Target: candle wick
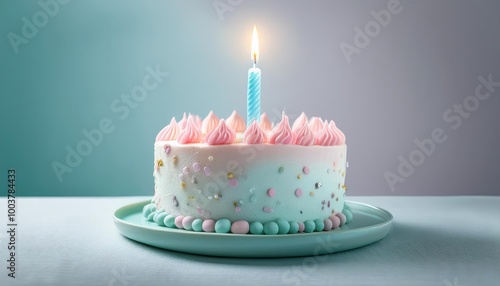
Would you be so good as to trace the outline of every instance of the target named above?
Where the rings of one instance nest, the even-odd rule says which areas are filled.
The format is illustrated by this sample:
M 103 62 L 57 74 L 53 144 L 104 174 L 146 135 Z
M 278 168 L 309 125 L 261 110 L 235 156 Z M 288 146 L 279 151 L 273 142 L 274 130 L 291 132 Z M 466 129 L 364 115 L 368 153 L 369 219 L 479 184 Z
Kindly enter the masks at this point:
M 255 68 L 256 67 L 257 59 L 256 53 L 253 54 L 254 62 L 253 67 Z

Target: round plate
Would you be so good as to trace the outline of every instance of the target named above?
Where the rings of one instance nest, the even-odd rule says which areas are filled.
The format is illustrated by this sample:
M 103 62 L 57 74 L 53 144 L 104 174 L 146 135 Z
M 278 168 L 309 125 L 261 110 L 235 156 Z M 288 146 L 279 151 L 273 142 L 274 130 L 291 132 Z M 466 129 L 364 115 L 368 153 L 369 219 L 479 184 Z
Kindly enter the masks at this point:
M 353 249 L 373 243 L 385 237 L 391 229 L 393 218 L 392 214 L 383 209 L 366 204 L 348 201 L 347 204 L 352 208 L 353 220 L 349 223 L 335 230 L 309 233 L 288 234 L 280 235 L 250 235 L 210 233 L 189 231 L 158 226 L 156 223 L 147 221 L 142 218 L 142 209 L 150 200 L 123 206 L 114 212 L 114 222 L 121 234 L 135 241 L 161 248 L 195 254 L 226 257 L 290 257 L 320 255 Z

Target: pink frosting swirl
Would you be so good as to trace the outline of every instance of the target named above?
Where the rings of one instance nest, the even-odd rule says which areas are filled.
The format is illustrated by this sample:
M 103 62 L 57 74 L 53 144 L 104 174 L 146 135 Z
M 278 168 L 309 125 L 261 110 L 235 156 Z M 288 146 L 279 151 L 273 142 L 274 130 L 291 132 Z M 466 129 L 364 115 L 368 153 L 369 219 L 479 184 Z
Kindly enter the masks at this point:
M 272 127 L 272 125 L 270 121 L 265 112 L 261 114 L 260 121 L 260 128 L 264 131 L 271 131 Z
M 273 129 L 271 133 L 270 140 L 269 140 L 271 144 L 294 144 L 295 142 L 295 135 L 291 130 L 288 118 L 283 111 L 282 116 L 282 121 Z
M 249 144 L 259 144 L 266 143 L 267 139 L 267 137 L 263 130 L 260 128 L 259 124 L 255 121 L 252 122 L 252 123 L 247 129 L 244 134 L 243 142 Z
M 292 126 L 292 131 L 296 132 L 298 129 L 303 127 L 303 125 L 307 125 L 307 121 L 308 121 L 307 117 L 303 111 L 300 116 L 295 120 Z
M 336 145 L 341 145 L 345 144 L 345 142 L 346 138 L 344 133 L 337 127 L 334 121 L 330 121 L 329 126 L 330 124 L 330 127 L 336 135 L 337 139 L 335 146 Z
M 196 125 L 195 120 L 192 115 L 189 115 L 189 116 L 186 121 L 187 122 L 185 128 L 181 130 L 180 134 L 177 137 L 177 142 L 181 143 L 182 144 L 197 143 L 201 142 L 201 140 L 202 136 L 201 131 Z
M 315 134 L 323 129 L 324 126 L 323 125 L 322 119 L 319 117 L 312 117 L 309 121 L 309 127 L 314 134 L 315 132 Z
M 203 134 L 207 134 L 214 130 L 219 124 L 219 118 L 212 112 L 214 111 L 210 111 L 206 118 L 203 120 L 201 129 Z
M 177 137 L 180 131 L 177 123 L 175 119 L 175 117 L 174 116 L 171 120 L 170 124 L 164 127 L 158 134 L 156 138 L 156 141 L 166 141 L 175 140 Z
M 225 123 L 224 119 L 221 119 L 218 126 L 210 133 L 205 137 L 205 142 L 210 145 L 216 145 L 229 144 L 233 143 L 236 137 L 236 132 L 232 129 Z
M 202 121 L 200 117 L 200 116 L 197 115 L 195 116 L 194 117 L 195 120 L 194 121 L 196 125 L 198 128 L 199 129 L 203 128 L 202 127 Z
M 178 122 L 178 127 L 179 125 L 180 130 L 182 130 L 186 127 L 187 121 L 186 114 L 184 111 L 182 119 Z
M 315 142 L 315 138 L 314 134 L 305 122 L 304 122 L 301 127 L 299 127 L 294 131 L 296 135 L 296 145 L 309 146 L 313 145 Z
M 323 129 L 316 134 L 315 143 L 315 145 L 330 146 L 334 146 L 337 141 L 337 136 L 327 122 L 325 121 L 324 126 L 323 124 Z
M 239 133 L 242 132 L 244 132 L 246 128 L 246 125 L 244 119 L 234 110 L 230 116 L 230 117 L 227 118 L 227 126 Z

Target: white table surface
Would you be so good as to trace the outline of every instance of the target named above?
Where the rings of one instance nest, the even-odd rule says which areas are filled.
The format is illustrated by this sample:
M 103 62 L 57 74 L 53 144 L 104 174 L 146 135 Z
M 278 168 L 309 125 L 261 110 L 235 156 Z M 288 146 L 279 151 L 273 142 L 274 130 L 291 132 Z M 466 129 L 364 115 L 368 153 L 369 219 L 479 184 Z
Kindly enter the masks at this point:
M 0 285 L 227 285 L 231 284 L 244 285 L 440 285 L 448 286 L 469 285 L 500 285 L 500 197 L 472 197 L 349 197 L 350 200 L 363 202 L 387 209 L 395 216 L 393 228 L 388 236 L 379 242 L 362 248 L 320 257 L 268 259 L 242 259 L 199 256 L 158 249 L 132 241 L 122 236 L 113 225 L 112 215 L 115 210 L 124 205 L 148 199 L 148 197 L 62 198 L 18 198 L 17 272 L 15 280 L 7 276 L 7 230 L 0 232 L 0 258 L 1 272 Z M 3 197 L 0 201 L 1 223 L 6 227 L 7 201 Z

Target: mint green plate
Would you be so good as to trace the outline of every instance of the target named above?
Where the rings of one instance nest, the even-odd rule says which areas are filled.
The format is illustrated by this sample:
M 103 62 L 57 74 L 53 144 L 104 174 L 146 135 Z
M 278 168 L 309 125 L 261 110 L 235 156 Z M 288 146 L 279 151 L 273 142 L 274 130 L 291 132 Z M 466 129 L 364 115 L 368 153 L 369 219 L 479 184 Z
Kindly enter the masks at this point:
M 364 246 L 383 239 L 391 230 L 393 218 L 391 213 L 383 209 L 366 204 L 348 201 L 347 204 L 352 208 L 353 220 L 348 224 L 334 230 L 320 232 L 277 235 L 247 235 L 210 233 L 189 231 L 164 227 L 159 226 L 142 218 L 142 208 L 151 201 L 144 201 L 120 207 L 114 214 L 114 223 L 122 235 L 136 241 L 153 246 L 166 249 L 194 254 L 227 257 L 290 257 L 320 255 L 348 250 Z

